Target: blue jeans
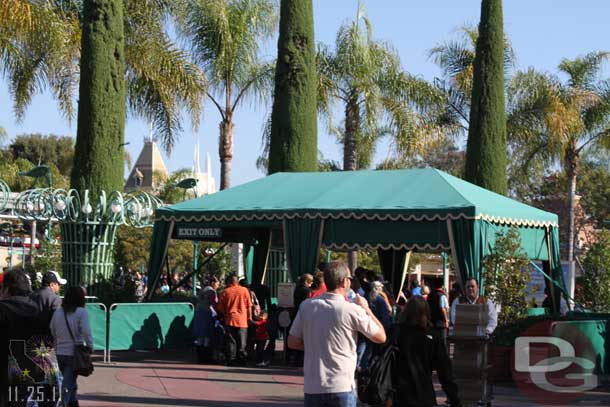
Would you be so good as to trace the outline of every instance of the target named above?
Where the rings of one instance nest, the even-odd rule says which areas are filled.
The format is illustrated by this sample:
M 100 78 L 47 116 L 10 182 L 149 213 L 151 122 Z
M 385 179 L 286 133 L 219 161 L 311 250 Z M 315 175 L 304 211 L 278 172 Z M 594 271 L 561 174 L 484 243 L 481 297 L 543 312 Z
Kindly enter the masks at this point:
M 77 400 L 77 377 L 74 371 L 74 356 L 57 355 L 58 365 L 63 377 L 62 386 L 62 399 L 65 405 L 73 401 Z
M 357 403 L 357 398 L 354 390 L 349 392 L 317 394 L 304 394 L 304 407 L 356 407 Z

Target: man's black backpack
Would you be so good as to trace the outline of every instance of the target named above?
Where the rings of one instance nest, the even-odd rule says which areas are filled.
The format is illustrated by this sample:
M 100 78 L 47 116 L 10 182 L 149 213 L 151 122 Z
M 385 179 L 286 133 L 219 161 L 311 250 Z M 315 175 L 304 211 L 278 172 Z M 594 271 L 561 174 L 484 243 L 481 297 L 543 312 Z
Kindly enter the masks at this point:
M 396 344 L 390 343 L 380 352 L 372 358 L 368 367 L 360 371 L 357 375 L 357 388 L 358 396 L 361 402 L 375 406 L 384 403 L 392 398 L 394 394 L 393 375 L 398 356 L 398 348 Z

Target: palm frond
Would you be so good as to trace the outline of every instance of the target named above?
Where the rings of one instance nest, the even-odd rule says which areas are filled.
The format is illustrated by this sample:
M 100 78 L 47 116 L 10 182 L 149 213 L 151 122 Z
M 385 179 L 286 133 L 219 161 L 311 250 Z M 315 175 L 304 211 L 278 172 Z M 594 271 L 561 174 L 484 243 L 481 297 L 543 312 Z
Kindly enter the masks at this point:
M 269 154 L 271 144 L 271 140 L 272 122 L 271 114 L 268 114 L 263 124 L 262 132 L 261 147 L 261 153 L 256 161 L 256 165 L 257 169 L 265 174 L 268 172 Z
M 9 88 L 14 104 L 14 110 L 18 121 L 23 119 L 26 108 L 35 94 L 44 91 L 48 85 L 60 104 L 60 109 L 70 121 L 74 114 L 73 104 L 76 88 L 80 47 L 80 35 L 79 14 L 71 9 L 63 10 L 52 2 L 31 2 L 16 0 L 8 0 L 0 5 L 0 16 L 6 17 L 0 25 L 0 63 L 3 68 L 3 76 L 9 81 Z M 12 11 L 6 7 L 15 8 Z
M 219 92 L 224 92 L 227 84 L 246 83 L 252 66 L 259 64 L 258 57 L 261 43 L 272 35 L 277 23 L 277 16 L 275 2 L 270 0 L 186 0 L 186 10 L 179 20 L 178 30 L 182 37 L 188 41 L 196 61 L 205 71 L 212 87 Z
M 202 110 L 201 102 L 207 89 L 205 78 L 196 65 L 188 61 L 186 54 L 174 46 L 169 39 L 162 35 L 157 38 L 147 35 L 143 35 L 140 40 L 131 42 L 126 46 L 127 76 L 127 86 L 129 107 L 132 113 L 145 118 L 153 123 L 161 137 L 164 148 L 170 153 L 175 143 L 177 134 L 181 131 L 180 109 L 185 106 L 193 123 L 196 127 Z
M 260 63 L 249 66 L 249 70 L 243 78 L 239 78 L 245 82 L 236 83 L 236 87 L 239 91 L 232 104 L 232 110 L 234 111 L 243 99 L 246 98 L 256 105 L 264 105 L 269 101 L 274 84 L 274 78 L 276 61 Z
M 569 77 L 568 85 L 573 88 L 577 88 L 591 90 L 604 62 L 610 58 L 610 52 L 592 52 L 584 56 L 573 59 L 575 60 L 563 59 L 559 65 L 559 70 L 567 74 Z

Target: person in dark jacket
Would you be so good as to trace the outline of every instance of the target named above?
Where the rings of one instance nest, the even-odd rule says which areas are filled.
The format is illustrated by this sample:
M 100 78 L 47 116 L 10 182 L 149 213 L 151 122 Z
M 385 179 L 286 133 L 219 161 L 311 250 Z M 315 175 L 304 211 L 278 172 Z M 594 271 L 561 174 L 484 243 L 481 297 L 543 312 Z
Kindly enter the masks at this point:
M 309 273 L 304 273 L 299 278 L 298 283 L 293 293 L 293 307 L 291 311 L 291 321 L 294 321 L 295 318 L 301 304 L 311 296 L 312 290 L 312 285 L 314 282 L 314 276 Z M 299 350 L 287 349 L 287 358 L 289 361 L 297 366 L 302 367 L 304 356 L 304 352 Z M 288 331 L 292 324 L 288 327 Z M 286 336 L 285 340 L 287 340 Z
M 445 347 L 437 332 L 429 329 L 430 319 L 430 310 L 426 301 L 419 296 L 414 296 L 409 300 L 400 316 L 400 322 L 397 342 L 399 350 L 397 365 L 401 367 L 395 372 L 394 383 L 396 392 L 394 405 L 405 407 L 425 407 L 437 405 L 432 379 L 432 372 L 436 370 L 438 378 L 451 406 L 461 406 L 457 386 L 453 380 L 451 363 Z
M 261 310 L 269 311 L 272 303 L 271 300 L 271 293 L 270 288 L 266 285 L 259 281 L 253 281 L 250 285 L 250 290 L 254 292 L 260 304 Z
M 431 314 L 431 321 L 432 329 L 435 329 L 442 339 L 444 344 L 446 344 L 447 331 L 449 327 L 449 303 L 446 295 L 443 289 L 443 280 L 440 278 L 436 278 L 433 282 L 433 292 L 428 295 L 427 300 Z
M 45 386 L 41 384 L 45 378 L 45 372 L 25 354 L 26 341 L 45 332 L 47 328 L 39 316 L 39 309 L 36 303 L 29 298 L 31 288 L 28 278 L 22 270 L 13 270 L 4 274 L 3 285 L 0 293 L 0 406 L 7 405 L 9 392 L 8 386 L 11 385 L 11 402 L 16 398 L 22 399 L 29 386 Z M 11 356 L 11 360 L 14 365 L 12 371 L 19 370 L 23 372 L 28 371 L 27 377 L 23 376 L 8 377 L 9 352 Z
M 67 283 L 67 280 L 63 279 L 56 271 L 48 271 L 43 275 L 41 288 L 32 293 L 30 297 L 34 302 L 38 304 L 42 317 L 46 319 L 47 322 L 50 322 L 54 311 L 61 307 L 62 301 L 58 294 L 59 294 L 61 287 Z
M 293 296 L 293 303 L 295 311 L 295 316 L 301 303 L 309 297 L 311 292 L 311 287 L 314 280 L 313 275 L 306 273 L 300 276 L 298 284 L 294 291 Z

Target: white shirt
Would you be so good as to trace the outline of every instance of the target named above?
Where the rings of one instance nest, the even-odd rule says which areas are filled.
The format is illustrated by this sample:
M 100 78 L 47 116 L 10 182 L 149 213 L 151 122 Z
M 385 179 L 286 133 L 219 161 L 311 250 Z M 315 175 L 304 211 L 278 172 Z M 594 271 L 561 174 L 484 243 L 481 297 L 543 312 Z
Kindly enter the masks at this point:
M 304 344 L 304 394 L 320 394 L 344 392 L 355 390 L 354 376 L 356 365 L 356 355 L 357 333 L 360 332 L 369 338 L 373 337 L 380 328 L 361 306 L 348 302 L 342 295 L 327 292 L 317 298 L 306 300 L 300 306 L 290 331 L 290 335 L 302 339 Z
M 486 326 L 486 333 L 489 334 L 493 333 L 497 326 L 497 322 L 499 307 L 490 300 L 488 298 L 486 303 L 488 307 L 488 322 Z M 455 325 L 455 317 L 457 305 L 459 304 L 459 298 L 457 298 L 452 302 L 450 316 L 451 325 Z M 475 304 L 479 297 L 472 301 L 466 296 L 467 302 L 469 304 Z

